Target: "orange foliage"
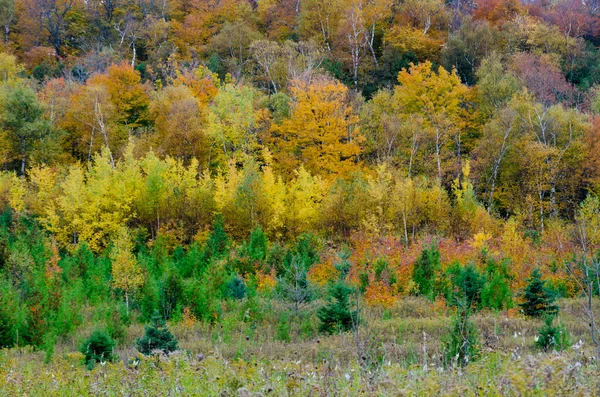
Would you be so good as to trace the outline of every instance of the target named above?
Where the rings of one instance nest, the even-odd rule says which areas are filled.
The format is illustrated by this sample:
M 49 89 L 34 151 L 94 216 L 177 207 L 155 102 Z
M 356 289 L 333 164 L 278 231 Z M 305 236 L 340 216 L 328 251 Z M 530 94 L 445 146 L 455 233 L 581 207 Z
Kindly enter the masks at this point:
M 365 292 L 364 297 L 368 305 L 375 307 L 392 308 L 398 299 L 394 295 L 392 290 L 388 284 L 382 281 L 375 281 L 370 283 Z
M 310 282 L 323 286 L 329 282 L 335 280 L 339 272 L 335 268 L 331 262 L 327 261 L 317 264 L 313 265 L 309 270 L 307 277 Z
M 269 292 L 273 290 L 277 285 L 277 281 L 274 275 L 274 268 L 271 273 L 267 273 L 259 272 L 256 274 L 257 280 L 257 290 L 260 292 Z

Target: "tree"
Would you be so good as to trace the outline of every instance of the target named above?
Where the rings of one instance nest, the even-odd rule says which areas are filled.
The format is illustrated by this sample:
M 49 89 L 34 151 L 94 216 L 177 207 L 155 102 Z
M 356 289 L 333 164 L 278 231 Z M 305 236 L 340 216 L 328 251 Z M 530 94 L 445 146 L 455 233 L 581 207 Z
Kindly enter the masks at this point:
M 279 125 L 273 125 L 271 131 L 273 142 L 276 149 L 274 156 L 278 159 L 283 170 L 288 176 L 302 164 L 309 172 L 328 178 L 333 178 L 347 175 L 358 168 L 356 162 L 361 150 L 359 145 L 362 141 L 362 137 L 356 124 L 358 119 L 347 101 L 347 90 L 341 83 L 322 78 L 309 83 L 299 82 L 291 89 L 295 101 L 291 118 L 285 120 Z
M 148 110 L 150 99 L 145 87 L 141 82 L 141 78 L 140 73 L 127 63 L 123 63 L 118 65 L 111 65 L 108 69 L 107 74 L 99 74 L 91 77 L 86 84 L 91 85 L 99 85 L 105 87 L 116 113 L 116 122 L 128 129 L 134 129 L 148 125 L 149 120 Z
M 133 245 L 128 231 L 126 227 L 121 227 L 113 242 L 113 246 L 110 253 L 110 258 L 112 262 L 112 267 L 113 287 L 122 290 L 125 295 L 126 307 L 129 311 L 129 297 L 144 285 L 145 280 L 143 271 L 132 252 Z
M 562 324 L 558 326 L 553 325 L 553 322 L 556 316 L 552 315 L 546 315 L 544 318 L 544 326 L 538 330 L 538 335 L 536 341 L 536 346 L 545 351 L 551 350 L 560 351 L 570 347 L 570 340 L 568 331 Z
M 344 332 L 352 329 L 354 321 L 357 317 L 357 311 L 351 311 L 350 297 L 354 290 L 346 282 L 346 277 L 350 269 L 350 265 L 348 261 L 349 252 L 343 252 L 339 254 L 340 262 L 335 266 L 339 273 L 337 281 L 329 286 L 328 293 L 328 304 L 320 308 L 317 313 L 318 317 L 321 322 L 319 326 L 320 331 L 325 333 Z
M 18 157 L 20 161 L 20 173 L 24 176 L 28 155 L 36 144 L 44 141 L 53 131 L 52 126 L 42 119 L 43 109 L 41 105 L 38 101 L 33 90 L 23 85 L 19 84 L 13 88 L 8 88 L 5 99 L 2 102 L 2 122 L 3 126 L 9 133 L 15 145 L 14 152 L 18 153 Z
M 458 365 L 462 367 L 478 358 L 479 354 L 479 347 L 477 339 L 477 331 L 474 324 L 470 319 L 470 309 L 462 307 L 458 309 L 457 313 L 453 319 L 449 332 L 444 342 L 445 355 L 446 362 L 451 362 L 455 360 Z
M 11 26 L 14 21 L 15 15 L 15 0 L 0 0 L 0 23 L 4 29 L 4 40 L 6 48 L 8 49 L 9 43 L 9 38 L 11 30 Z
M 159 148 L 161 154 L 167 154 L 182 159 L 187 165 L 195 157 L 202 165 L 208 165 L 209 151 L 209 138 L 206 132 L 207 116 L 207 109 L 193 95 L 191 89 L 183 85 L 169 86 L 156 93 L 148 109 L 154 121 L 157 135 L 149 139 Z
M 413 266 L 413 273 L 412 278 L 418 288 L 417 293 L 422 296 L 432 298 L 433 289 L 436 272 L 439 268 L 440 264 L 440 254 L 439 249 L 433 245 L 423 249 L 420 256 L 415 262 Z
M 295 314 L 298 315 L 302 305 L 310 301 L 314 293 L 313 288 L 307 278 L 308 270 L 298 255 L 294 255 L 291 260 L 291 264 L 284 268 L 284 274 L 278 278 L 278 284 L 277 286 L 284 298 L 292 302 Z
M 528 284 L 523 295 L 524 302 L 519 305 L 522 309 L 525 315 L 532 317 L 540 317 L 546 314 L 556 314 L 558 311 L 558 306 L 554 305 L 555 296 L 546 289 L 545 280 L 541 279 L 541 271 L 537 268 L 532 271 L 531 276 L 527 280 Z
M 88 366 L 91 370 L 96 362 L 100 362 L 113 361 L 117 358 L 114 353 L 115 342 L 104 330 L 95 330 L 90 336 L 82 345 L 80 350 L 84 355 L 85 362 Z
M 178 348 L 178 342 L 166 326 L 166 323 L 158 311 L 155 311 L 152 317 L 152 324 L 145 327 L 145 332 L 144 336 L 136 340 L 136 348 L 143 354 L 148 356 L 158 351 L 167 354 L 177 350 Z
M 469 89 L 462 84 L 455 70 L 450 73 L 440 66 L 437 73 L 432 70 L 433 64 L 429 61 L 416 65 L 411 65 L 410 69 L 401 71 L 398 76 L 398 81 L 401 85 L 395 87 L 394 94 L 394 99 L 401 112 L 405 114 L 417 114 L 423 117 L 423 128 L 431 138 L 437 169 L 437 177 L 441 180 L 443 176 L 442 167 L 442 161 L 448 154 L 449 141 L 454 137 L 455 143 L 455 153 L 459 165 L 461 153 L 461 136 L 465 121 L 462 107 L 465 103 Z
M 258 115 L 254 105 L 260 98 L 260 93 L 252 87 L 245 85 L 226 84 L 215 97 L 212 104 L 209 108 L 208 123 L 208 129 L 214 149 L 217 153 L 209 162 L 223 166 L 231 161 L 242 163 L 254 153 L 258 151 L 257 136 L 257 121 Z

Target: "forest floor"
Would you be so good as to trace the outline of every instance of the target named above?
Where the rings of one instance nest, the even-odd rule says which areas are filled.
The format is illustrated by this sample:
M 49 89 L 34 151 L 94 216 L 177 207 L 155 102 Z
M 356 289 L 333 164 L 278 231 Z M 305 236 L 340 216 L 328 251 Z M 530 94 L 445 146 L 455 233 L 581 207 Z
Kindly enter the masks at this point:
M 117 350 L 120 359 L 113 363 L 98 364 L 91 372 L 82 363 L 83 355 L 77 351 L 81 341 L 94 327 L 79 329 L 78 334 L 58 342 L 52 355 L 26 348 L 0 350 L 0 396 L 352 396 L 456 395 L 469 396 L 549 396 L 600 396 L 600 367 L 596 361 L 581 302 L 577 300 L 561 300 L 560 320 L 570 332 L 573 345 L 563 352 L 543 352 L 535 347 L 535 336 L 543 321 L 523 318 L 515 312 L 479 312 L 472 317 L 479 334 L 480 358 L 463 368 L 444 361 L 443 343 L 451 318 L 444 307 L 413 298 L 405 298 L 391 310 L 369 309 L 364 311 L 364 320 L 358 331 L 328 336 L 317 333 L 315 307 L 303 307 L 302 315 L 294 316 L 293 310 L 272 300 L 261 301 L 253 320 L 248 308 L 239 302 L 230 303 L 222 320 L 214 325 L 190 321 L 181 321 L 169 327 L 178 340 L 181 351 L 166 356 L 142 357 L 135 349 L 135 339 L 143 334 L 143 324 L 129 325 Z M 281 318 L 289 315 L 290 321 L 282 323 Z

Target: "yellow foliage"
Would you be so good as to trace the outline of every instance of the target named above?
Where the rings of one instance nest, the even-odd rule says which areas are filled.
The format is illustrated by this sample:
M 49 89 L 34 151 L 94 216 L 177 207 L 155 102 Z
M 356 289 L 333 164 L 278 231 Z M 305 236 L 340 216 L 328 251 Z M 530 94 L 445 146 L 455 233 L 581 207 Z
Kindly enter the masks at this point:
M 376 307 L 390 308 L 394 306 L 397 300 L 398 299 L 394 296 L 390 286 L 382 281 L 375 281 L 370 283 L 365 292 L 364 297 L 368 305 Z
M 307 279 L 311 282 L 323 286 L 337 277 L 339 273 L 332 263 L 328 262 L 324 262 L 312 266 L 309 271 L 307 275 Z
M 143 271 L 132 252 L 133 246 L 129 233 L 126 227 L 120 227 L 113 241 L 114 245 L 110 253 L 110 257 L 112 264 L 112 277 L 113 287 L 124 291 L 126 298 L 127 306 L 129 295 L 142 287 L 145 281 L 145 276 Z

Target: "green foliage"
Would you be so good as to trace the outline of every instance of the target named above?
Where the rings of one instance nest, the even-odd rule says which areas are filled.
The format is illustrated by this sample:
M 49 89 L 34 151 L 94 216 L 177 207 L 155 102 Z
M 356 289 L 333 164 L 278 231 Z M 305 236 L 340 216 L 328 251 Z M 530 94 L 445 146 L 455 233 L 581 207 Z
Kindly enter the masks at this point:
M 513 307 L 513 294 L 509 285 L 508 264 L 504 262 L 499 263 L 489 258 L 487 269 L 487 280 L 481 292 L 481 305 L 483 308 L 487 308 L 495 310 L 505 310 Z
M 225 286 L 226 290 L 226 295 L 231 298 L 237 300 L 244 299 L 247 295 L 247 290 L 246 285 L 243 279 L 239 276 L 234 276 L 227 282 Z
M 474 361 L 479 357 L 478 335 L 474 324 L 471 322 L 469 309 L 460 309 L 453 319 L 448 333 L 443 341 L 446 364 L 455 363 L 462 367 Z
M 350 264 L 348 261 L 350 254 L 349 250 L 338 253 L 340 260 L 335 266 L 339 273 L 339 277 L 337 281 L 329 286 L 327 298 L 329 302 L 318 310 L 317 315 L 320 321 L 319 330 L 322 332 L 331 334 L 337 332 L 343 332 L 348 331 L 353 328 L 353 323 L 358 319 L 356 310 L 351 310 L 350 297 L 354 292 L 354 289 L 349 286 L 346 281 L 346 277 L 350 269 Z
M 440 266 L 440 254 L 439 249 L 434 245 L 424 248 L 419 257 L 414 264 L 412 278 L 418 289 L 417 293 L 422 296 L 432 299 L 435 275 Z
M 538 330 L 538 335 L 536 339 L 536 346 L 544 351 L 553 350 L 560 351 L 566 349 L 571 345 L 571 341 L 569 333 L 563 324 L 555 325 L 553 323 L 556 316 L 547 313 L 544 317 L 544 326 Z
M 314 288 L 307 279 L 308 270 L 305 266 L 300 256 L 297 255 L 292 258 L 292 262 L 290 264 L 285 270 L 284 274 L 278 278 L 277 289 L 279 296 L 293 303 L 295 312 L 298 313 L 301 305 L 308 302 L 312 299 L 314 292 Z
M 276 339 L 283 342 L 291 342 L 290 333 L 290 319 L 288 314 L 282 314 L 279 319 L 276 330 Z
M 319 331 L 330 334 L 338 332 L 344 332 L 352 329 L 353 321 L 356 317 L 356 312 L 351 310 L 350 301 L 349 299 L 354 290 L 348 286 L 343 282 L 338 282 L 330 286 L 328 292 L 328 297 L 329 303 L 319 309 L 317 313 L 320 322 Z
M 175 337 L 171 333 L 167 327 L 165 321 L 158 311 L 155 312 L 152 318 L 152 324 L 145 327 L 145 333 L 143 337 L 137 339 L 136 343 L 136 347 L 142 354 L 147 355 L 153 354 L 157 351 L 160 351 L 164 353 L 169 353 L 178 350 L 178 343 Z
M 203 258 L 206 263 L 212 258 L 221 258 L 227 253 L 230 242 L 229 237 L 226 232 L 224 222 L 222 217 L 219 213 L 213 221 L 212 230 L 205 244 Z
M 451 267 L 450 267 L 448 271 L 452 286 L 449 302 L 454 305 L 470 307 L 478 307 L 481 302 L 481 294 L 486 282 L 485 276 L 481 274 L 473 264 L 469 264 L 463 267 L 456 263 Z
M 114 361 L 116 357 L 114 353 L 115 342 L 105 331 L 97 329 L 90 336 L 87 340 L 85 340 L 81 346 L 80 351 L 85 355 L 85 362 L 91 370 L 96 362 Z
M 170 271 L 163 279 L 161 283 L 159 297 L 159 304 L 164 318 L 168 320 L 174 315 L 177 308 L 180 307 L 184 299 L 183 283 L 180 277 L 174 271 Z
M 247 253 L 250 259 L 255 262 L 260 262 L 264 261 L 267 255 L 268 245 L 267 236 L 260 225 L 253 229 L 250 236 L 250 240 L 247 247 Z
M 527 279 L 528 284 L 525 289 L 523 296 L 524 302 L 519 305 L 522 309 L 524 314 L 531 317 L 541 317 L 546 314 L 552 315 L 558 313 L 558 306 L 554 305 L 555 298 L 551 292 L 547 289 L 545 280 L 541 279 L 541 271 L 537 268 L 532 271 L 530 278 Z

